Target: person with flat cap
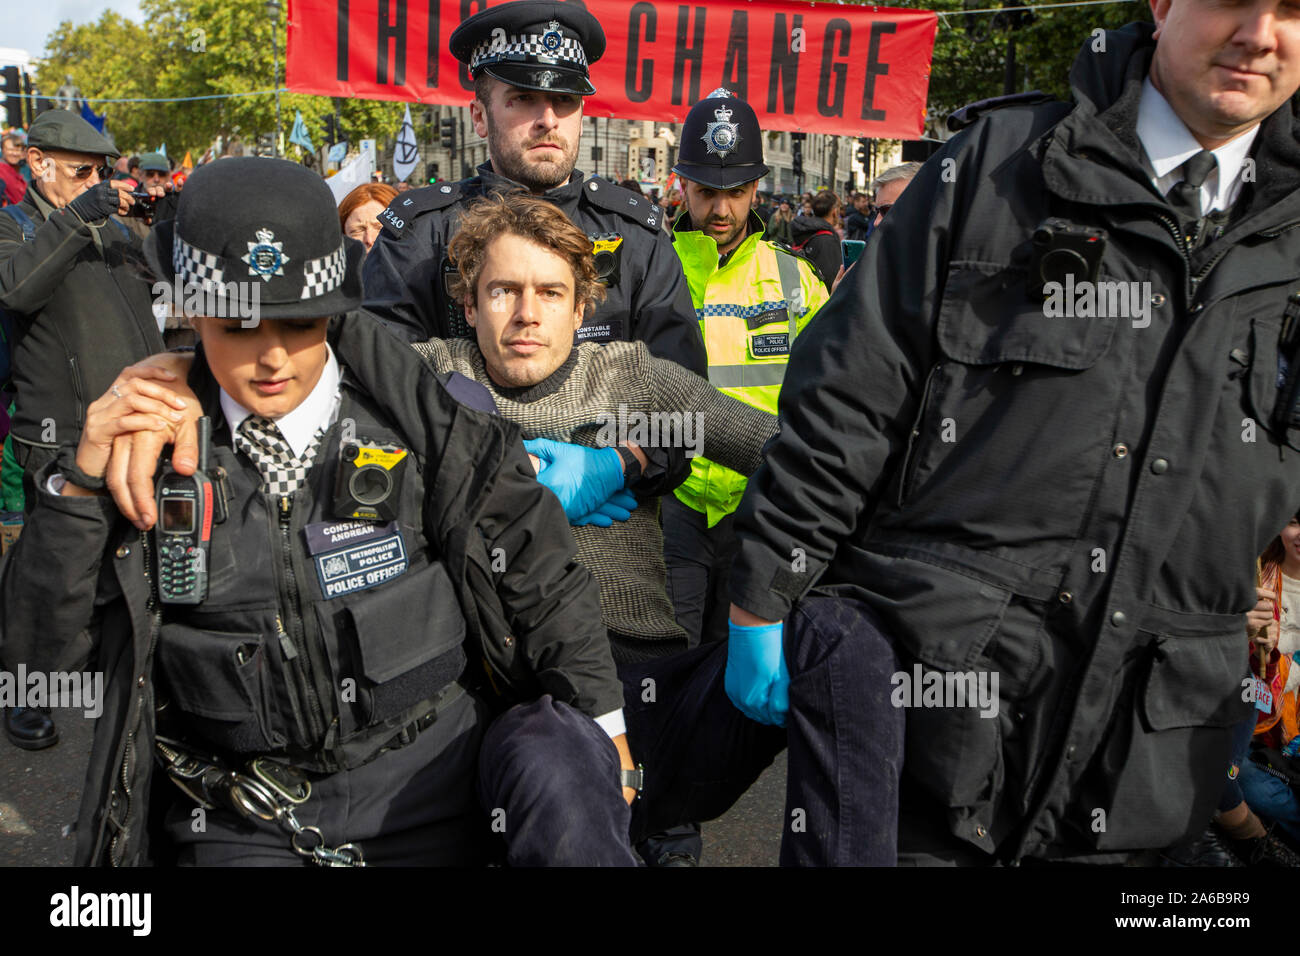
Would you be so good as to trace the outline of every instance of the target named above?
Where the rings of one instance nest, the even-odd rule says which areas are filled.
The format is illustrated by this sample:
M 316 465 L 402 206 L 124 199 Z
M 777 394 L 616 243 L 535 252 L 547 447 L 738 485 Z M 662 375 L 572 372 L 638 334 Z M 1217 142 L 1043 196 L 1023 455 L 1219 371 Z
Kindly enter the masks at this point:
M 583 98 L 595 92 L 588 68 L 604 54 L 606 41 L 601 25 L 577 0 L 521 0 L 492 6 L 462 23 L 450 37 L 451 52 L 469 67 L 476 86 L 469 112 L 476 132 L 487 139 L 489 159 L 473 178 L 402 193 L 379 217 L 384 227 L 365 264 L 366 308 L 413 341 L 436 337 L 471 337 L 462 309 L 447 289 L 455 271 L 446 254 L 463 206 L 486 193 L 523 189 L 552 201 L 593 240 L 606 298 L 577 332 L 577 341 L 644 341 L 655 356 L 670 359 L 703 376 L 706 370 L 705 352 L 680 265 L 663 230 L 663 208 L 605 179 L 575 170 L 582 125 Z
M 16 466 L 23 470 L 23 491 L 30 502 L 33 474 L 53 457 L 59 443 L 78 440 L 90 398 L 105 391 L 120 369 L 162 348 L 164 342 L 151 309 L 150 285 L 138 272 L 139 241 L 112 215 L 125 214 L 134 202 L 128 182 L 109 182 L 106 160 L 120 155 L 112 143 L 81 117 L 65 110 L 47 110 L 29 128 L 26 156 L 34 177 L 22 203 L 0 208 L 0 305 L 14 320 L 15 340 L 11 345 L 12 389 L 16 393 L 10 436 Z M 11 742 L 25 749 L 39 749 L 57 744 L 59 734 L 47 714 L 35 708 L 9 708 L 5 715 L 5 732 Z
M 480 747 L 497 695 L 597 717 L 618 714 L 624 700 L 602 623 L 597 583 L 579 564 L 560 503 L 535 479 L 517 427 L 499 416 L 486 388 L 456 373 L 437 374 L 407 344 L 361 313 L 363 244 L 343 236 L 330 192 L 318 175 L 287 160 L 236 158 L 197 169 L 181 196 L 176 219 L 155 226 L 143 248 L 150 270 L 163 281 L 210 292 L 183 298 L 200 340 L 184 388 L 173 372 L 140 366 L 122 372 L 89 404 L 85 430 L 39 472 L 29 525 L 0 571 L 0 643 L 31 669 L 79 669 L 92 654 L 107 677 L 77 828 L 77 865 L 481 865 L 500 857 L 499 838 L 475 793 Z M 161 502 L 159 521 L 128 521 L 103 488 L 115 439 L 152 430 L 177 440 L 178 420 L 198 405 L 211 434 L 194 461 L 174 463 L 185 475 L 201 468 L 214 505 Z M 603 739 L 602 763 L 589 778 L 571 778 L 571 820 L 617 844 L 625 840 L 628 810 L 620 769 L 633 770 L 624 734 Z M 254 322 L 233 316 L 228 298 L 255 282 L 261 294 Z

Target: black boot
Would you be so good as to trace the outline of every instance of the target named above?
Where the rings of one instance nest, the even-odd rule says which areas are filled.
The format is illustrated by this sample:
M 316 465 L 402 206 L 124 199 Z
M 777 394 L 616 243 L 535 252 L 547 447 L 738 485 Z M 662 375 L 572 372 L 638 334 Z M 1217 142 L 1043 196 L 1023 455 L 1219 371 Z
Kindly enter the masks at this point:
M 1245 866 L 1233 853 L 1226 844 L 1217 827 L 1211 824 L 1198 836 L 1163 851 L 1161 857 L 1161 866 L 1216 867 L 1240 867 Z
M 1263 837 L 1237 840 L 1229 838 L 1226 841 L 1237 855 L 1249 866 L 1280 867 L 1300 867 L 1300 855 L 1274 835 L 1275 823 Z
M 58 743 L 59 735 L 48 708 L 11 707 L 4 710 L 4 727 L 6 735 L 15 746 L 27 750 L 38 750 L 50 747 Z

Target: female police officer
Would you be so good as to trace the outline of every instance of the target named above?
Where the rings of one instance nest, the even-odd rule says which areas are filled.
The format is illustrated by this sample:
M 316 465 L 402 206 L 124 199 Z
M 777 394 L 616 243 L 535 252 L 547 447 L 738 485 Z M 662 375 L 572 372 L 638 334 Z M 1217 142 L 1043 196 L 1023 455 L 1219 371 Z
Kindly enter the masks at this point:
M 474 383 L 439 381 L 411 350 L 376 323 L 346 315 L 360 304 L 362 244 L 342 238 L 328 189 L 316 175 L 290 162 L 232 158 L 197 171 L 186 186 L 175 221 L 157 227 L 145 245 L 151 269 L 175 279 L 201 340 L 189 383 L 213 425 L 209 459 L 194 482 L 163 480 L 160 526 L 143 534 L 123 520 L 101 488 L 113 439 L 141 430 L 171 428 L 183 403 L 163 385 L 169 373 L 136 368 L 91 405 L 79 446 L 67 446 L 39 477 L 37 511 L 0 573 L 5 659 L 52 669 L 74 667 L 95 653 L 108 681 L 78 827 L 77 863 L 132 864 L 163 856 L 145 835 L 164 831 L 181 863 L 465 863 L 482 859 L 487 828 L 473 797 L 478 746 L 489 712 L 472 679 L 486 669 L 519 699 L 547 694 L 594 717 L 618 710 L 623 700 L 600 622 L 597 588 L 579 565 L 563 513 L 533 477 L 514 426 L 471 406 L 482 399 Z M 610 774 L 591 789 L 616 788 L 621 753 L 609 746 Z M 168 788 L 154 764 L 180 786 Z

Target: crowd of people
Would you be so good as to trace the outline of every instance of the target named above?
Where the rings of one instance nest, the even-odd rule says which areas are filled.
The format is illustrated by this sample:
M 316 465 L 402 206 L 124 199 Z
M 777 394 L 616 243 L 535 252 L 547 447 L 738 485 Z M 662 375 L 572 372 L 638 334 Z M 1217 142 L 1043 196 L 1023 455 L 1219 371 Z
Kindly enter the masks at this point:
M 574 168 L 602 26 L 578 4 L 513 0 L 469 17 L 448 41 L 475 81 L 470 117 L 490 153 L 473 178 L 414 189 L 369 182 L 337 202 L 316 172 L 289 161 L 226 156 L 183 171 L 161 153 L 127 157 L 78 115 L 53 109 L 0 140 L 0 307 L 8 426 L 0 475 L 4 506 L 24 527 L 0 563 L 0 659 L 6 669 L 103 672 L 107 681 L 76 832 L 79 864 L 698 865 L 702 824 L 726 812 L 783 749 L 789 758 L 780 862 L 791 865 L 957 865 L 1156 862 L 1187 866 L 1300 866 L 1300 512 L 1300 343 L 1286 290 L 1299 278 L 1300 152 L 1295 146 L 1300 27 L 1271 8 L 1154 0 L 1154 24 L 1133 24 L 1081 48 L 1069 103 L 1030 93 L 974 104 L 949 120 L 955 134 L 932 161 L 883 169 L 862 192 L 764 195 L 763 131 L 751 105 L 720 87 L 688 112 L 666 202 Z M 59 742 L 49 706 L 6 707 L 7 739 L 31 751 Z M 1049 318 L 1047 300 L 1063 284 L 1129 305 Z M 528 39 L 519 55 L 494 42 L 500 31 Z

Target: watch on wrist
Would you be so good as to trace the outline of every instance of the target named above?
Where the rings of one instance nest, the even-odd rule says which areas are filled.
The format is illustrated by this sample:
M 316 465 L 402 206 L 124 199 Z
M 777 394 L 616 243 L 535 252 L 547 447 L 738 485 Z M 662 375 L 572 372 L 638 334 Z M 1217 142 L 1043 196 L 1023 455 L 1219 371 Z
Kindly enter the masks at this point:
M 77 486 L 90 491 L 103 491 L 106 487 L 105 477 L 101 476 L 91 476 L 80 469 L 76 463 L 76 457 L 78 446 L 73 444 L 65 444 L 59 447 L 55 460 L 57 468 L 66 480 Z
M 628 787 L 634 789 L 639 797 L 643 789 L 644 781 L 644 770 L 642 765 L 638 764 L 636 768 L 631 770 L 625 769 L 621 769 L 620 774 L 620 779 L 622 787 Z
M 616 445 L 615 449 L 623 462 L 625 478 L 625 484 L 630 484 L 640 478 L 642 473 L 642 467 L 640 462 L 632 451 L 624 445 Z

